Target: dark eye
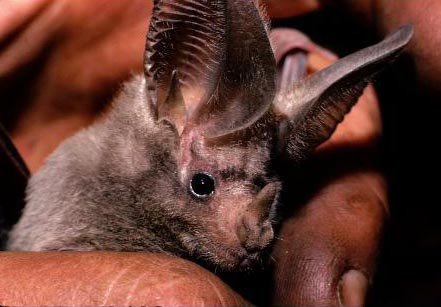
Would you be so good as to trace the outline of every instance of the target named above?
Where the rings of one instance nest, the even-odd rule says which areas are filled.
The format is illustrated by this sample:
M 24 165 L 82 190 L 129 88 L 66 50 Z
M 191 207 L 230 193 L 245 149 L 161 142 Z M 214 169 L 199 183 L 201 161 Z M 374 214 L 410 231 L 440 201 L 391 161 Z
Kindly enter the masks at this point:
M 212 175 L 205 173 L 201 172 L 199 173 L 194 174 L 190 182 L 190 190 L 193 195 L 199 198 L 206 198 L 210 196 L 214 193 L 215 189 L 215 181 Z

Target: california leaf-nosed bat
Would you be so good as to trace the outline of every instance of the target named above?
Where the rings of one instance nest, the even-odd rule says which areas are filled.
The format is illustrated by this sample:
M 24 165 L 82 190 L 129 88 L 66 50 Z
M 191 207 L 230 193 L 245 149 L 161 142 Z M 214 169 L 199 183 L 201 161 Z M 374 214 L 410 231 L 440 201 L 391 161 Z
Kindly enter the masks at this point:
M 172 254 L 225 270 L 239 270 L 252 268 L 273 240 L 279 192 L 282 186 L 274 166 L 274 161 L 291 160 L 299 163 L 317 146 L 329 138 L 357 100 L 370 79 L 401 51 L 412 37 L 412 26 L 405 26 L 381 42 L 342 59 L 333 65 L 297 83 L 292 67 L 285 65 L 283 74 L 277 74 L 277 67 L 266 21 L 252 0 L 155 0 L 145 55 L 145 73 L 128 81 L 113 103 L 113 107 L 105 119 L 69 138 L 50 156 L 45 164 L 30 180 L 27 192 L 27 203 L 22 216 L 10 234 L 8 249 L 36 251 L 51 250 L 81 250 L 151 251 Z

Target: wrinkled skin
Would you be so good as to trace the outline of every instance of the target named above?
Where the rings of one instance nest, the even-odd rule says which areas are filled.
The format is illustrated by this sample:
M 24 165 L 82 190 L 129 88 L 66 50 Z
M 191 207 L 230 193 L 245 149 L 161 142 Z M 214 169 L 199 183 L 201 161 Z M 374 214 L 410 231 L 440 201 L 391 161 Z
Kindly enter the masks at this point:
M 1 107 L 2 121 L 12 106 L 21 106 L 15 117 L 8 116 L 9 127 L 18 148 L 32 171 L 38 169 L 45 157 L 64 139 L 93 121 L 105 107 L 105 103 L 131 71 L 142 71 L 142 55 L 150 2 L 145 0 L 115 1 L 91 1 L 49 0 L 21 1 L 3 0 L 0 5 L 0 90 L 4 98 Z M 304 182 L 312 188 L 300 210 L 283 224 L 273 255 L 276 262 L 275 303 L 295 305 L 336 305 L 340 299 L 350 306 L 362 305 L 367 285 L 373 273 L 379 238 L 387 211 L 385 187 L 382 175 L 369 161 L 381 131 L 380 117 L 374 94 L 370 92 L 356 106 L 336 132 L 332 139 L 320 147 L 313 161 L 305 167 L 304 174 L 314 174 Z M 204 284 L 192 285 L 189 276 L 196 270 L 200 280 L 214 278 L 211 274 L 188 263 L 190 272 L 178 272 L 184 282 L 178 287 L 169 285 L 167 281 L 175 263 L 181 263 L 180 259 L 167 259 L 164 264 L 162 256 L 152 255 L 139 269 L 144 275 L 132 276 L 124 270 L 132 264 L 117 265 L 122 258 L 114 254 L 87 255 L 63 254 L 40 255 L 4 253 L 0 264 L 10 270 L 2 276 L 3 288 L 8 287 L 10 291 L 0 304 L 18 305 L 23 304 L 92 304 L 105 301 L 109 305 L 117 305 L 126 293 L 125 302 L 135 304 L 144 294 L 132 290 L 140 280 L 167 290 L 167 295 L 155 301 L 147 294 L 149 304 L 171 304 L 169 300 L 174 298 L 182 304 L 206 291 Z M 200 301 L 208 304 L 243 305 L 239 298 L 217 279 L 215 285 Z M 317 8 L 315 4 L 306 4 L 303 8 L 285 1 L 278 3 L 278 9 L 291 15 Z M 318 55 L 311 55 L 310 68 L 318 69 L 328 64 L 328 59 Z M 50 290 L 54 281 L 68 285 L 75 280 L 78 292 L 61 295 L 70 291 L 68 286 Z M 105 271 L 111 265 L 111 275 L 81 274 L 93 267 Z M 83 301 L 91 284 L 106 290 L 87 295 L 91 302 Z M 344 162 L 348 154 L 355 161 L 364 161 L 348 166 Z M 54 274 L 41 279 L 41 267 Z M 60 274 L 50 268 L 60 265 L 66 269 Z M 21 269 L 19 282 L 17 278 L 18 263 Z M 41 291 L 42 282 L 51 285 Z M 163 263 L 158 273 L 157 262 Z M 8 280 L 17 281 L 12 287 Z M 159 278 L 150 273 L 154 269 Z
M 100 305 L 107 306 L 145 305 L 154 306 L 197 306 L 205 304 L 209 306 L 248 306 L 248 303 L 222 282 L 219 278 L 190 262 L 158 254 L 122 253 L 33 253 L 12 254 L 7 252 L 0 254 L 0 268 L 2 272 L 2 279 L 0 283 L 2 294 L 0 301 L 1 305 L 30 306 L 96 306 Z M 38 267 L 38 274 L 33 268 Z

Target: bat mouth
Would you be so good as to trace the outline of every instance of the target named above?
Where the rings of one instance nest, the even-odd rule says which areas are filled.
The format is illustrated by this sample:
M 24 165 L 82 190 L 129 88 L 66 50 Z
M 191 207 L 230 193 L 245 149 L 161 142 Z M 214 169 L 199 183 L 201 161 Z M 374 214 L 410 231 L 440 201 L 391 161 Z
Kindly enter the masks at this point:
M 225 247 L 220 247 L 216 251 L 216 256 L 211 259 L 210 260 L 212 264 L 226 272 L 243 272 L 252 271 L 263 267 L 264 259 L 265 259 L 264 255 L 266 255 L 265 250 L 257 251 L 250 253 L 243 248 L 239 247 L 234 250 L 232 249 L 226 250 Z
M 238 266 L 238 270 L 241 271 L 251 271 L 256 268 L 262 267 L 263 265 L 263 261 L 264 257 L 263 256 L 265 255 L 264 251 L 259 251 L 261 252 L 256 252 L 249 254 L 246 255 L 240 262 Z
M 219 240 L 213 241 L 207 238 L 199 238 L 195 236 L 187 234 L 186 236 L 184 245 L 188 252 L 188 258 L 213 271 L 232 272 L 236 272 L 251 271 L 260 267 L 263 267 L 265 257 L 268 253 L 268 246 L 262 249 L 249 251 L 240 244 L 240 243 L 234 246 L 224 244 Z

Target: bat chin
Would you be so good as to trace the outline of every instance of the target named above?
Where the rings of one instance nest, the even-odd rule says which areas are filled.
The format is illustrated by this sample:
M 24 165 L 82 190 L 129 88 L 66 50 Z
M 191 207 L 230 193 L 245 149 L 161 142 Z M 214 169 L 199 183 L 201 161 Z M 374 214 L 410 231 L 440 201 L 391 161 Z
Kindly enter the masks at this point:
M 262 266 L 264 255 L 263 251 L 249 253 L 243 248 L 241 247 L 236 249 L 227 248 L 216 250 L 213 254 L 214 256 L 207 259 L 208 265 L 211 269 L 215 271 L 232 272 L 245 272 L 252 271 Z
M 237 271 L 244 272 L 251 271 L 255 271 L 253 270 L 262 266 L 263 253 L 261 252 L 259 253 L 255 253 L 249 254 L 248 255 L 242 259 L 237 267 Z
M 218 240 L 214 241 L 207 238 L 198 238 L 191 235 L 187 234 L 183 246 L 187 251 L 187 255 L 183 257 L 196 262 L 214 272 L 244 272 L 254 270 L 263 266 L 265 257 L 268 251 L 267 247 L 260 249 L 247 250 L 240 243 L 234 244 L 226 244 Z

